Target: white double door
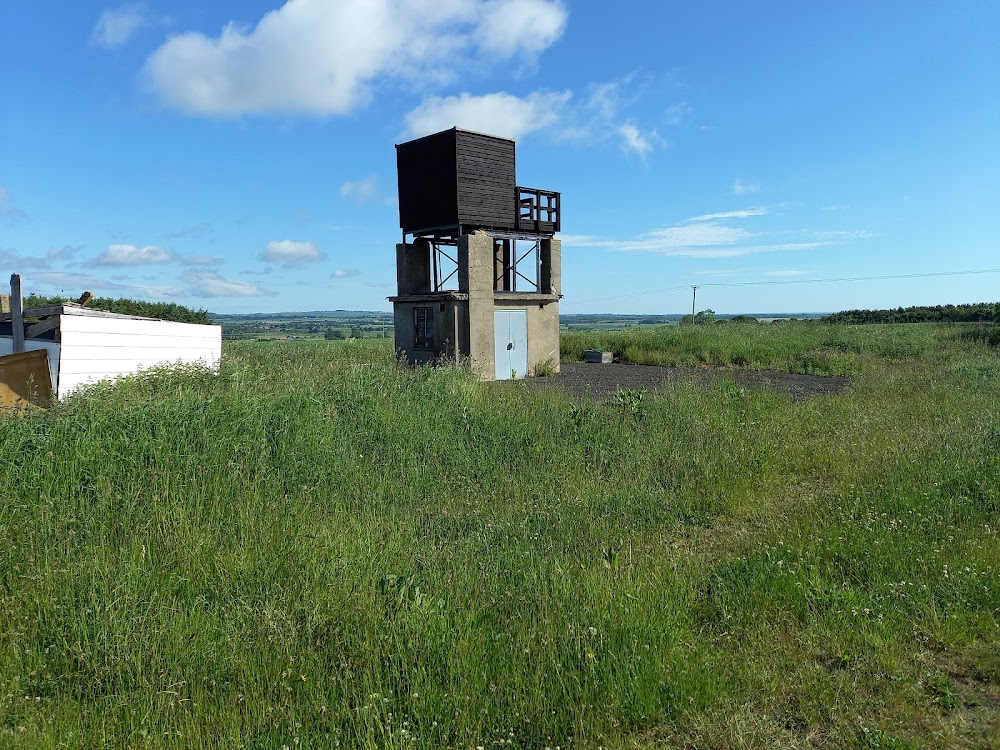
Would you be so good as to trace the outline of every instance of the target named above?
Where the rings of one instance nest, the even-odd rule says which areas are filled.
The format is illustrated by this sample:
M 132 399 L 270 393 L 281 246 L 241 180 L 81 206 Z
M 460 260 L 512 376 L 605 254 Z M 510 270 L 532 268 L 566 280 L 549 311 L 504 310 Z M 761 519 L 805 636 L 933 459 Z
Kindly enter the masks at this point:
M 527 341 L 527 310 L 495 310 L 495 348 L 496 380 L 526 377 L 527 373 L 528 356 Z

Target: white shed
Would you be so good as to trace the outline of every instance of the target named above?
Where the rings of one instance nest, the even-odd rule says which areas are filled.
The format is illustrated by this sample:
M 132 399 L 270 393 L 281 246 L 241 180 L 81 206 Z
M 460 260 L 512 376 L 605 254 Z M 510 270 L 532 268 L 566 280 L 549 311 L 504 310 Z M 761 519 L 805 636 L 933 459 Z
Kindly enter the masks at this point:
M 221 327 L 216 325 L 187 324 L 125 315 L 90 309 L 71 303 L 24 309 L 24 317 L 40 319 L 25 325 L 24 347 L 26 351 L 47 349 L 52 384 L 59 399 L 86 384 L 130 374 L 155 366 L 183 363 L 218 367 L 221 359 Z M 0 355 L 13 353 L 14 348 L 10 313 L 0 313 Z

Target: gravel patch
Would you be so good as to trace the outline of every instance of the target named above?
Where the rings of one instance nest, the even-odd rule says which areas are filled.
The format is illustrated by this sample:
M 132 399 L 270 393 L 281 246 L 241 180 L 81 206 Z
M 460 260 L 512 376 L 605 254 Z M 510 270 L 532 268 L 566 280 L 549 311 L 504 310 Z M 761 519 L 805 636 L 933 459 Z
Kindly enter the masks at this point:
M 559 373 L 553 376 L 528 378 L 523 381 L 531 387 L 558 388 L 580 397 L 587 396 L 597 399 L 606 398 L 619 389 L 632 389 L 641 388 L 650 391 L 660 390 L 666 383 L 693 382 L 706 386 L 721 378 L 730 379 L 743 388 L 770 389 L 788 393 L 796 400 L 804 400 L 813 396 L 843 393 L 852 383 L 849 377 L 807 375 L 780 371 L 714 367 L 668 367 L 627 364 L 592 364 L 577 362 L 562 362 Z

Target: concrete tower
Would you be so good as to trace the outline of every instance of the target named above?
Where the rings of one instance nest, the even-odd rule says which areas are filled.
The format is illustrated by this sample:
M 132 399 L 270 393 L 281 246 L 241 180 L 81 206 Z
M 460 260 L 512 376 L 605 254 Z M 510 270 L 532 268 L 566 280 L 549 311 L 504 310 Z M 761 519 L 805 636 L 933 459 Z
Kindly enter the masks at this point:
M 396 146 L 400 219 L 403 241 L 396 249 L 398 291 L 393 301 L 396 348 L 413 364 L 444 360 L 466 361 L 485 380 L 533 376 L 541 368 L 559 370 L 559 317 L 561 246 L 553 236 L 560 228 L 560 193 L 515 186 L 514 141 L 455 128 Z

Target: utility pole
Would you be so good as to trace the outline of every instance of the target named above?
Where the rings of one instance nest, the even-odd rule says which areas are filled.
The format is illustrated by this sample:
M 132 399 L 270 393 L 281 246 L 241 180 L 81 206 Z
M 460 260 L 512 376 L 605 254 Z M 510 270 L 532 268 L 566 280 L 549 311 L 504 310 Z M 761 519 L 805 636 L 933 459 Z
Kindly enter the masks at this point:
M 692 285 L 692 290 L 693 294 L 692 299 L 692 310 L 691 314 L 692 322 L 694 324 L 695 314 L 696 294 L 698 287 L 697 285 Z

